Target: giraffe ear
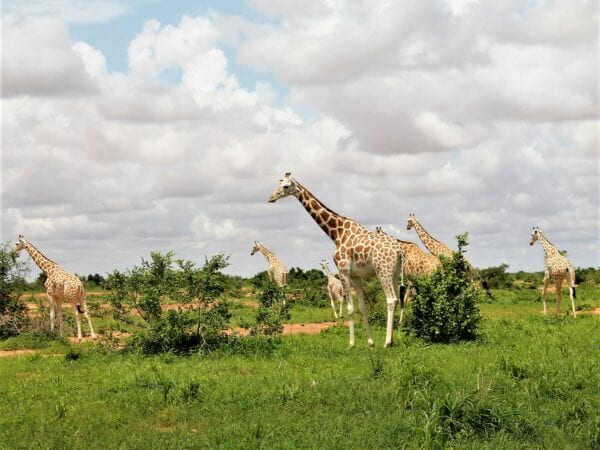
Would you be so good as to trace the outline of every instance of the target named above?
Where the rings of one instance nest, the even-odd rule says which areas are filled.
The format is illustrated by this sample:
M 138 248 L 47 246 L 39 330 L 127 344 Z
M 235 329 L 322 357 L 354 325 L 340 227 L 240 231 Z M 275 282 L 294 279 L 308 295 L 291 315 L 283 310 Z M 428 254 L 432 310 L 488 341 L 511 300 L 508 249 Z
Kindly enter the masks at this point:
M 289 178 L 291 176 L 291 172 L 286 172 L 284 176 L 285 178 Z

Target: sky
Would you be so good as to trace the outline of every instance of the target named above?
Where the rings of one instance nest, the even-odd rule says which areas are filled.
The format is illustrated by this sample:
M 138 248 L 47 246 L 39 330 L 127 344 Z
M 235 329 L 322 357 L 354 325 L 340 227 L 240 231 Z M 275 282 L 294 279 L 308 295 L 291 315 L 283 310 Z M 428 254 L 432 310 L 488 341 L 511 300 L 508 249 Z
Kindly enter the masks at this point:
M 288 267 L 317 268 L 322 257 L 330 260 L 335 247 L 293 196 L 268 205 L 267 199 L 287 171 L 332 209 L 372 229 L 379 225 L 400 239 L 420 242 L 414 230 L 406 231 L 406 218 L 412 212 L 433 236 L 455 247 L 457 234 L 469 232 L 468 259 L 479 268 L 509 264 L 509 271 L 543 271 L 543 249 L 528 246 L 532 227 L 537 225 L 579 267 L 600 266 L 599 26 L 597 1 L 552 0 L 344 1 L 267 0 L 229 1 L 4 0 L 2 4 L 1 149 L 1 242 L 12 244 L 20 233 L 65 269 L 82 275 L 130 269 L 153 251 L 168 252 L 201 265 L 205 258 L 220 252 L 230 256 L 228 273 L 248 277 L 267 268 L 262 255 L 249 256 L 255 239 L 277 254 Z M 33 276 L 40 271 L 30 262 Z

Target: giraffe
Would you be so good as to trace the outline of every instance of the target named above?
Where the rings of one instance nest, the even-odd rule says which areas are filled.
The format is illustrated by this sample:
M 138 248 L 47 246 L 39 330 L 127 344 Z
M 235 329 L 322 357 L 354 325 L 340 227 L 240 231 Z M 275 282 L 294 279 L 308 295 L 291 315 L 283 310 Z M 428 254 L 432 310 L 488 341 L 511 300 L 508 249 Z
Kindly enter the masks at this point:
M 423 244 L 431 254 L 437 256 L 441 255 L 449 257 L 453 255 L 453 250 L 447 245 L 432 237 L 419 222 L 412 212 L 407 220 L 407 230 L 414 228 L 418 236 Z
M 349 347 L 355 347 L 354 320 L 354 307 L 352 299 L 351 283 L 356 290 L 358 301 L 370 348 L 375 346 L 368 320 L 364 298 L 363 279 L 377 275 L 386 296 L 387 310 L 387 326 L 384 347 L 393 345 L 393 325 L 395 308 L 397 303 L 398 280 L 402 274 L 403 251 L 395 239 L 388 235 L 371 232 L 354 220 L 338 214 L 323 204 L 301 184 L 291 177 L 291 173 L 286 173 L 268 200 L 269 204 L 291 195 L 296 197 L 313 219 L 335 244 L 336 250 L 333 257 L 343 285 L 349 318 Z
M 283 287 L 287 285 L 288 269 L 274 253 L 256 240 L 252 248 L 251 255 L 254 255 L 258 251 L 262 252 L 268 263 L 268 267 L 267 272 L 271 280 L 279 287 Z
M 420 223 L 416 218 L 414 214 L 410 213 L 407 222 L 407 230 L 414 228 L 416 231 L 421 241 L 431 254 L 437 256 L 441 255 L 447 257 L 452 257 L 454 251 L 446 244 L 434 238 Z M 492 300 L 493 296 L 488 284 L 479 274 L 479 273 L 467 259 L 463 257 L 468 265 L 471 278 L 471 282 L 473 279 L 473 275 L 477 277 L 481 286 L 488 297 Z
M 322 267 L 323 272 L 327 277 L 328 282 L 327 287 L 328 294 L 335 319 L 343 318 L 343 310 L 344 292 L 342 283 L 331 271 L 326 260 L 324 258 L 320 263 Z M 339 302 L 339 316 L 336 310 L 335 302 Z
M 543 303 L 543 313 L 547 314 L 546 293 L 548 285 L 553 282 L 555 286 L 556 300 L 556 315 L 560 314 L 561 291 L 563 280 L 566 280 L 569 288 L 569 294 L 571 301 L 573 317 L 576 317 L 575 305 L 574 300 L 576 298 L 575 275 L 575 269 L 571 262 L 564 256 L 559 251 L 544 235 L 541 229 L 537 227 L 533 227 L 533 231 L 531 234 L 530 246 L 539 240 L 543 248 L 545 255 L 545 266 L 544 283 L 542 295 Z
M 50 323 L 51 331 L 54 331 L 55 319 L 55 313 L 58 317 L 58 328 L 62 331 L 62 304 L 63 300 L 67 300 L 74 307 L 77 326 L 77 335 L 78 339 L 82 339 L 81 322 L 81 313 L 85 316 L 90 329 L 90 333 L 92 338 L 96 337 L 86 305 L 86 297 L 82 282 L 76 275 L 68 272 L 56 263 L 45 256 L 21 235 L 19 235 L 18 241 L 11 253 L 15 255 L 22 250 L 25 249 L 39 268 L 43 271 L 47 278 L 44 284 L 46 288 L 50 310 Z

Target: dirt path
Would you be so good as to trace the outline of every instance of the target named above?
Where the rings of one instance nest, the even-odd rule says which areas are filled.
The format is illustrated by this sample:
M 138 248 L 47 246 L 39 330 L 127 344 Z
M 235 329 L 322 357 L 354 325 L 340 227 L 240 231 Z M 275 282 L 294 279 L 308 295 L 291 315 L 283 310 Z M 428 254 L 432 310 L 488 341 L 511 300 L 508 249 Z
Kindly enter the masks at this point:
M 284 335 L 305 333 L 303 334 L 317 334 L 324 330 L 337 325 L 337 322 L 320 322 L 318 323 L 286 324 L 283 327 L 283 333 Z M 0 350 L 0 358 L 32 354 L 36 353 L 37 350 L 31 349 L 20 349 L 18 350 Z M 237 327 L 229 330 L 230 332 L 244 336 L 249 334 L 249 330 L 244 328 Z M 75 337 L 68 337 L 71 343 L 93 342 L 93 338 L 86 336 L 80 340 Z M 125 337 L 129 337 L 130 333 L 122 333 L 113 333 L 113 337 L 118 338 Z M 347 326 L 347 321 L 342 325 Z

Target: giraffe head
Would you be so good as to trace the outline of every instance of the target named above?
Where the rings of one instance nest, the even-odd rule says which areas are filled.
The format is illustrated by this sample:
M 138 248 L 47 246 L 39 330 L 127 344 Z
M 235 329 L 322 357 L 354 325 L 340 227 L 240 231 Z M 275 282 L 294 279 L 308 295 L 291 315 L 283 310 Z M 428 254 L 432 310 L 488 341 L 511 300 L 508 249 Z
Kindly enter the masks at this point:
M 533 230 L 531 234 L 530 246 L 534 244 L 541 236 L 542 230 L 539 229 L 539 227 L 533 227 Z
M 14 247 L 11 251 L 10 254 L 13 259 L 14 261 L 14 259 L 18 253 L 19 252 L 25 248 L 26 242 L 23 236 L 19 234 L 18 240 Z
M 376 226 L 375 232 L 378 234 L 380 234 L 384 233 L 383 228 L 380 226 Z
M 292 195 L 296 196 L 299 191 L 298 185 L 295 180 L 291 177 L 291 173 L 287 172 L 284 176 L 279 182 L 277 187 L 268 200 L 269 203 L 272 203 L 278 200 L 287 196 Z
M 326 259 L 322 259 L 320 263 L 321 266 L 323 270 L 327 270 L 328 268 L 328 263 Z
M 412 213 L 408 216 L 406 227 L 407 230 L 411 230 L 416 224 L 416 218 L 414 214 Z
M 260 248 L 260 243 L 257 241 L 255 241 L 251 251 L 251 256 L 255 254 Z

